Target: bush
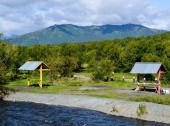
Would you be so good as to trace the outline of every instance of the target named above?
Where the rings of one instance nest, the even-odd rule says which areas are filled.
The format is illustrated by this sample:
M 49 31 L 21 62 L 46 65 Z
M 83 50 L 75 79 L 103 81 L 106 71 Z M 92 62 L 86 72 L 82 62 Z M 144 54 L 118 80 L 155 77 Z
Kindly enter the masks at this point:
M 0 88 L 0 100 L 2 100 L 7 96 L 8 96 L 10 92 L 16 92 L 12 89 L 8 88 L 1 85 Z
M 119 112 L 117 107 L 113 106 L 112 108 L 112 112 L 114 112 L 118 113 Z
M 137 110 L 137 114 L 139 117 L 143 115 L 148 114 L 146 106 L 143 104 L 139 104 L 139 106 Z
M 162 84 L 168 85 L 170 81 L 170 72 L 166 72 L 164 75 L 163 74 L 161 80 L 162 78 Z
M 74 58 L 75 57 L 71 57 L 65 56 L 67 57 L 63 57 L 57 58 L 54 62 L 52 58 L 50 62 L 49 63 L 49 65 L 51 70 L 50 71 L 52 80 L 55 80 L 62 77 L 73 77 L 73 73 L 76 68 L 77 70 L 78 64 L 77 66 L 78 59 Z
M 0 62 L 0 100 L 4 100 L 2 99 L 9 94 L 9 89 L 4 87 L 3 85 L 7 83 L 8 81 L 7 73 L 7 69 L 4 63 L 2 62 Z
M 96 81 L 103 80 L 104 81 L 108 81 L 112 74 L 113 69 L 114 69 L 112 64 L 110 60 L 106 59 L 104 60 L 102 60 L 98 63 L 97 64 L 95 68 L 95 71 L 92 75 L 92 79 Z
M 6 84 L 8 81 L 7 73 L 7 69 L 4 63 L 0 61 L 0 85 Z

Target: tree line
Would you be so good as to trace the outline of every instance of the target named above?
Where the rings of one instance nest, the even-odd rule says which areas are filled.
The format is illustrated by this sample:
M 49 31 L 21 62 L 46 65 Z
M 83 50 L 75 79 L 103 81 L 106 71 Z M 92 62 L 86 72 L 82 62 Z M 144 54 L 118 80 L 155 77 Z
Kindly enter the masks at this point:
M 57 45 L 40 45 L 26 46 L 12 45 L 5 41 L 0 41 L 0 83 L 2 84 L 6 83 L 10 80 L 17 78 L 18 69 L 21 65 L 27 61 L 43 61 L 49 66 L 51 70 L 51 74 L 52 74 L 54 78 L 60 75 L 64 77 L 69 77 L 73 75 L 73 72 L 78 72 L 85 68 L 87 72 L 93 72 L 93 79 L 99 80 L 103 80 L 104 77 L 110 77 L 113 72 L 129 72 L 133 66 L 135 62 L 162 62 L 168 72 L 167 71 L 166 77 L 166 81 L 169 81 L 170 77 L 169 75 L 170 67 L 170 33 L 169 32 L 158 35 L 145 37 L 133 38 L 131 37 L 123 39 L 119 39 L 99 41 L 90 42 L 82 43 L 66 43 Z

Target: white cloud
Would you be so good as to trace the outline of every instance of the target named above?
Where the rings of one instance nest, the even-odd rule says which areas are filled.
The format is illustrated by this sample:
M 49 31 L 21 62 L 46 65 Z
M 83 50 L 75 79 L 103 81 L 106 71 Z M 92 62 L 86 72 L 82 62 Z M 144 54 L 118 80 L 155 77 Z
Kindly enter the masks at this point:
M 0 3 L 0 31 L 7 35 L 14 34 L 22 34 L 44 28 L 51 25 L 58 24 L 69 23 L 67 24 L 88 25 L 114 24 L 123 24 L 130 23 L 141 24 L 153 28 L 163 29 L 170 30 L 170 15 L 168 11 L 154 6 L 146 0 L 127 0 L 129 1 L 121 0 L 63 0 L 15 0 L 9 1 L 5 0 L 1 0 Z

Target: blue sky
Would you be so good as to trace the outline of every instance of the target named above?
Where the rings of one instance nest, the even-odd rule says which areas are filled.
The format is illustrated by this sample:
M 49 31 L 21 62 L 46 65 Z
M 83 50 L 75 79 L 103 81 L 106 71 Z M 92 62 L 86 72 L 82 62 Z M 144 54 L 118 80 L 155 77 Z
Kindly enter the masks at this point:
M 7 36 L 14 35 L 19 35 L 38 30 L 56 24 L 72 24 L 84 26 L 87 25 L 95 25 L 112 24 L 117 25 L 131 23 L 144 25 L 144 26 L 156 29 L 170 30 L 170 0 L 0 0 L 0 32 Z
M 153 6 L 155 6 L 162 9 L 168 9 L 166 10 L 170 9 L 170 0 L 148 0 L 149 3 Z

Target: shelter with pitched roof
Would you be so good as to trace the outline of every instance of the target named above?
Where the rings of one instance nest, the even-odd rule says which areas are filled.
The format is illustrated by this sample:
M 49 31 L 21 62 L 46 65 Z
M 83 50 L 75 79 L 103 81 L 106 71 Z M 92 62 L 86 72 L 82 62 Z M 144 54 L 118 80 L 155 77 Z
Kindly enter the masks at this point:
M 39 85 L 42 89 L 43 79 L 43 73 L 41 72 L 50 70 L 48 66 L 42 61 L 28 61 L 22 65 L 19 69 L 19 70 L 23 70 L 30 71 L 39 70 L 40 74 Z M 30 85 L 30 81 L 28 78 L 28 85 Z
M 130 73 L 133 73 L 138 75 L 141 74 L 157 74 L 157 83 L 158 81 L 157 85 L 156 90 L 157 88 L 157 94 L 158 92 L 160 95 L 161 90 L 161 75 L 166 72 L 166 70 L 162 63 L 160 62 L 137 62 L 133 67 Z M 139 86 L 139 82 L 138 85 L 136 89 L 136 90 L 140 90 L 141 87 L 143 87 L 145 86 L 143 85 L 147 83 L 142 84 L 142 86 Z M 137 80 L 139 81 L 139 79 L 137 76 Z

